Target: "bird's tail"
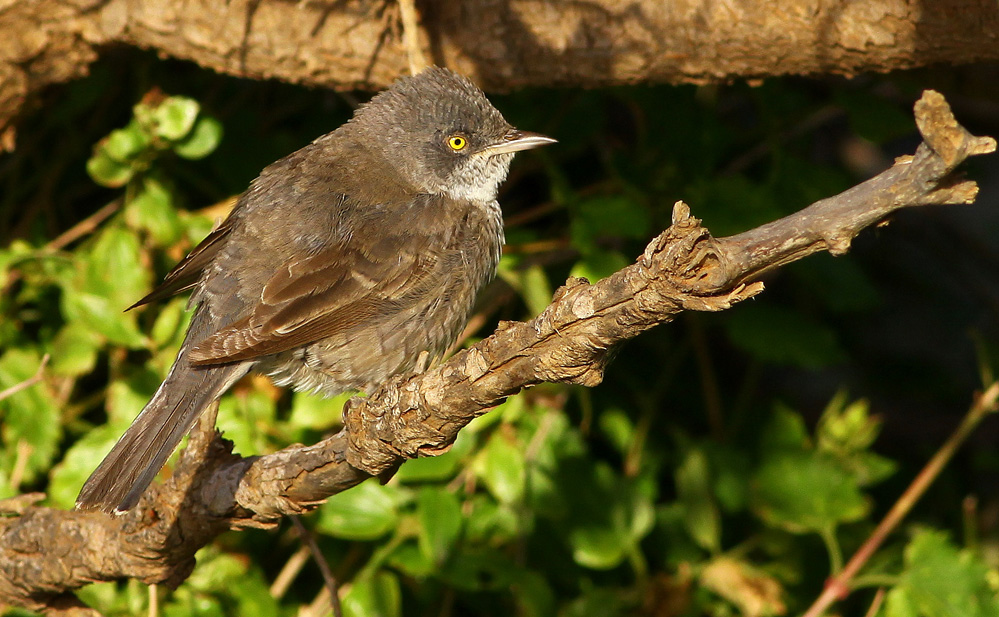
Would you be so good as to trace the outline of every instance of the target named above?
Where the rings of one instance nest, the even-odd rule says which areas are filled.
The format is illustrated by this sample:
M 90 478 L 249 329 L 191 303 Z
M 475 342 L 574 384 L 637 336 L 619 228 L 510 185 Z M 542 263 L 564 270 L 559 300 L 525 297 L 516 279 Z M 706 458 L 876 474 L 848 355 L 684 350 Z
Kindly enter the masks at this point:
M 203 367 L 195 367 L 188 363 L 186 349 L 181 352 L 170 373 L 153 397 L 85 483 L 76 502 L 77 509 L 122 513 L 133 507 L 184 436 L 188 433 L 201 413 L 236 381 L 248 372 L 249 362 Z

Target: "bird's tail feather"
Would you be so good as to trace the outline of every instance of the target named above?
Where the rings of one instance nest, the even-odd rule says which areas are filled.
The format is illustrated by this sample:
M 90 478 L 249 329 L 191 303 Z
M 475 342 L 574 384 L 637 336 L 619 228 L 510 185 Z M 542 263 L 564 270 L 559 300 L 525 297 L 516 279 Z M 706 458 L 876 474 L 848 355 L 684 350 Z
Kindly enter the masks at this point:
M 249 363 L 238 363 L 207 367 L 195 367 L 190 365 L 183 350 L 166 379 L 149 402 L 83 486 L 76 503 L 77 509 L 122 513 L 133 507 L 179 443 L 205 409 L 237 380 L 248 372 Z

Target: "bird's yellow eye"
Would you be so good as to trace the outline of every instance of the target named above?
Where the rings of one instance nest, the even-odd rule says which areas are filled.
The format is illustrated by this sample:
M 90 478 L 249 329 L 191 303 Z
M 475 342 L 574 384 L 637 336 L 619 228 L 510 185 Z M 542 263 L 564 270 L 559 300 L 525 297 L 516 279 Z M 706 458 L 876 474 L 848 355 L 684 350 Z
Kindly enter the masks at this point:
M 454 135 L 449 138 L 447 142 L 449 147 L 454 151 L 459 151 L 463 149 L 467 146 L 467 140 L 463 137 L 458 135 Z

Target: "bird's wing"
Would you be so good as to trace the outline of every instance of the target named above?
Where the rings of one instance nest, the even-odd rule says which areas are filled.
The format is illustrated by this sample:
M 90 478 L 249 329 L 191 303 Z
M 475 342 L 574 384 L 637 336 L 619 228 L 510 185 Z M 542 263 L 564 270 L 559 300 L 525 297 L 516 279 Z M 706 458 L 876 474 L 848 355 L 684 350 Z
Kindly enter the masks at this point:
M 126 310 L 130 310 L 146 304 L 164 299 L 192 288 L 198 283 L 204 269 L 213 259 L 218 251 L 224 244 L 224 239 L 232 231 L 232 219 L 228 218 L 213 231 L 165 276 L 164 281 L 149 293 Z
M 390 235 L 360 248 L 353 243 L 330 246 L 317 253 L 288 262 L 271 277 L 263 288 L 258 302 L 247 316 L 216 332 L 195 346 L 189 356 L 192 362 L 199 365 L 224 363 L 251 359 L 303 346 L 415 305 L 440 292 L 445 286 L 446 262 L 440 250 L 432 250 L 420 231 L 410 231 L 404 242 L 400 236 Z

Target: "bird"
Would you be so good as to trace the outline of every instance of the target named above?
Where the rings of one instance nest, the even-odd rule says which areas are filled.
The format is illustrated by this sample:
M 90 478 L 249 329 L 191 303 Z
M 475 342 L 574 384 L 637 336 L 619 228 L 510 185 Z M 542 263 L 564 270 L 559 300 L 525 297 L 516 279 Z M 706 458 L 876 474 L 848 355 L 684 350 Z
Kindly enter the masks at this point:
M 370 392 L 394 376 L 424 370 L 453 344 L 470 317 L 478 291 L 495 276 L 505 237 L 497 192 L 507 175 L 514 153 L 556 142 L 550 137 L 514 128 L 467 77 L 434 65 L 413 76 L 403 77 L 356 109 L 352 118 L 335 130 L 265 168 L 240 197 L 228 217 L 167 274 L 162 283 L 130 309 L 191 290 L 192 319 L 176 359 L 158 390 L 81 488 L 76 509 L 120 514 L 132 509 L 201 413 L 251 370 L 268 375 L 276 385 L 328 396 L 350 391 Z

